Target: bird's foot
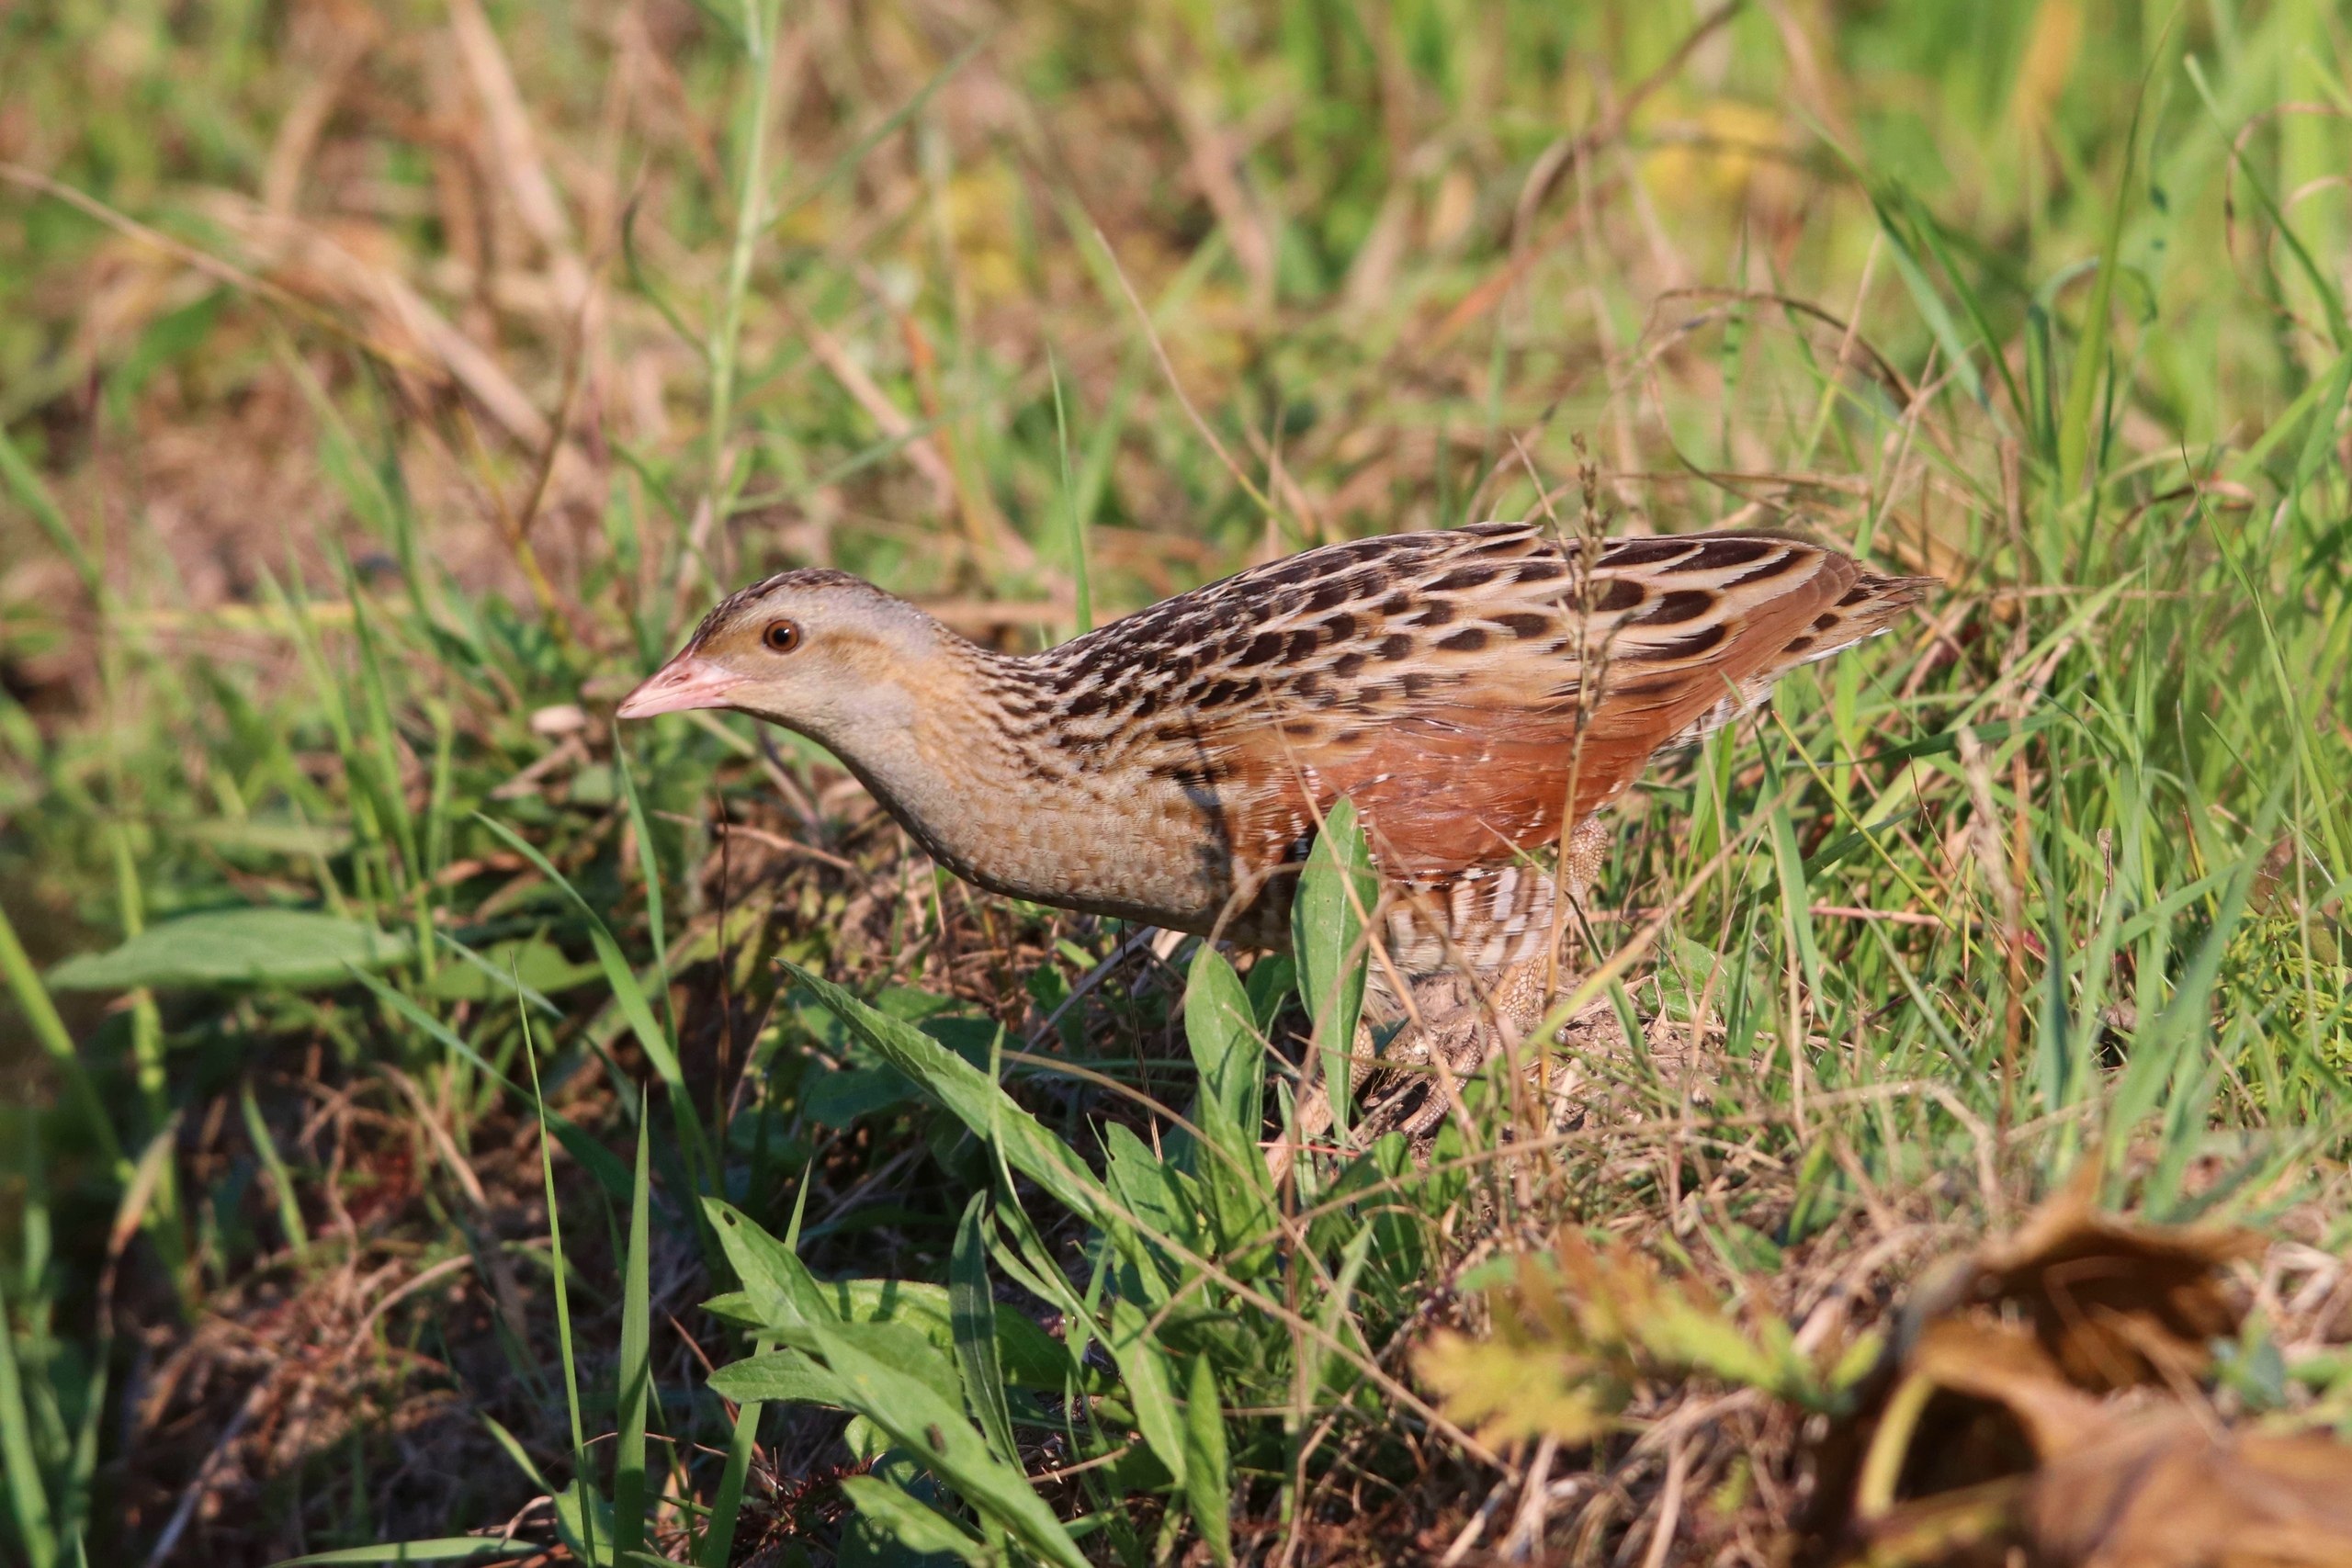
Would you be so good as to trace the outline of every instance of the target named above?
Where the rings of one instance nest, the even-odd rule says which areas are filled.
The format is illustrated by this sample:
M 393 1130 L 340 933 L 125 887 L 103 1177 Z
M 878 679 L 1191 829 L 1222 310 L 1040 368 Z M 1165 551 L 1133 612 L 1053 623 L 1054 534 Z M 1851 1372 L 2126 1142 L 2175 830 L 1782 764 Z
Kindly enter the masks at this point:
M 1368 1143 L 1391 1131 L 1401 1131 L 1417 1145 L 1430 1138 L 1460 1101 L 1463 1087 L 1485 1068 L 1504 1045 L 1502 1029 L 1474 1002 L 1423 1021 L 1387 1062 L 1389 1083 L 1376 1089 L 1366 1107 L 1362 1133 Z

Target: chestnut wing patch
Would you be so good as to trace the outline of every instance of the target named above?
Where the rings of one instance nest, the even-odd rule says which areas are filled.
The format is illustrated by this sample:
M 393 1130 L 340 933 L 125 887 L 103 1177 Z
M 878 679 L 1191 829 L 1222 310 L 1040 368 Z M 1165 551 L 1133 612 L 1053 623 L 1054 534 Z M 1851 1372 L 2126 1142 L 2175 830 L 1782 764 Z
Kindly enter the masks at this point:
M 1224 755 L 1237 784 L 1233 840 L 1238 861 L 1256 868 L 1342 795 L 1355 800 L 1390 874 L 1438 877 L 1557 840 L 1563 828 L 1623 792 L 1658 750 L 1726 705 L 1751 699 L 1787 666 L 1790 643 L 1858 585 L 1862 572 L 1844 556 L 1783 541 L 1739 541 L 1745 553 L 1642 541 L 1651 554 L 1625 564 L 1600 562 L 1595 615 L 1561 614 L 1562 637 L 1546 641 L 1509 635 L 1428 641 L 1342 711 L 1276 721 L 1262 709 L 1237 711 L 1208 743 Z M 1612 580 L 1638 581 L 1642 594 L 1607 592 Z M 1770 571 L 1753 570 L 1758 543 L 1770 550 Z

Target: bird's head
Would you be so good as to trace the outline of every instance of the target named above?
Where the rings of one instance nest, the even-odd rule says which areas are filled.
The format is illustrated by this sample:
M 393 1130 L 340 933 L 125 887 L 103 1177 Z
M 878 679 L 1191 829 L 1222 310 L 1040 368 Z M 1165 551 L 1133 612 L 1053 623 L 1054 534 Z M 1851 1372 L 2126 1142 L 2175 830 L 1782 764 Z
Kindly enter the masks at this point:
M 625 719 L 700 708 L 729 709 L 749 714 L 825 740 L 910 721 L 915 692 L 925 684 L 925 666 L 945 654 L 953 636 L 924 612 L 847 573 L 819 568 L 784 572 L 733 594 L 709 612 L 681 651 L 624 698 L 616 711 Z

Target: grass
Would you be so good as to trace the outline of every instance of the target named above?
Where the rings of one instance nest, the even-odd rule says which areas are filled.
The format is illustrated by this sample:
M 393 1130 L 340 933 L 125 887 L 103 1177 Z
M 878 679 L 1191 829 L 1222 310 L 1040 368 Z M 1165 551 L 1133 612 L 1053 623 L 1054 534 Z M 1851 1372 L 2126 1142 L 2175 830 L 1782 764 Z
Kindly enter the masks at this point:
M 49 1 L 0 15 L 0 1225 L 5 1551 L 48 1564 L 546 1551 L 584 1561 L 1348 1562 L 1549 1546 L 1577 1560 L 1758 1559 L 1790 1524 L 1808 1458 L 1800 1422 L 1718 1394 L 1789 1390 L 1830 1409 L 1904 1281 L 2082 1170 L 2154 1219 L 2227 1218 L 2340 1257 L 2346 1144 L 2347 607 L 2346 20 L 2318 1 L 1930 0 L 1900 6 L 1165 5 L 1138 18 L 1082 6 L 377 4 L 335 13 Z M 924 862 L 818 749 L 731 718 L 612 728 L 608 705 L 723 591 L 777 564 L 829 560 L 936 604 L 973 635 L 1034 644 L 1314 540 L 1535 513 L 1616 529 L 1790 525 L 1949 583 L 1915 625 L 1790 682 L 1763 720 L 1661 766 L 1624 810 L 1575 974 L 1632 1033 L 1565 1035 L 1582 1116 L 1555 1134 L 1503 1082 L 1419 1165 L 1392 1143 L 1265 1184 L 1255 1140 L 1287 1117 L 1322 1012 L 1351 1007 L 1344 847 L 1335 837 L 1297 974 L 978 896 Z M 1478 1328 L 1499 1261 L 1564 1228 L 1628 1243 L 1710 1302 L 1668 1378 L 1605 1401 L 1589 1449 L 1521 1439 L 1528 1413 L 1457 1423 L 1412 1360 L 1434 1325 Z M 2346 1359 L 2282 1249 L 2262 1302 L 2284 1410 L 2341 1411 Z

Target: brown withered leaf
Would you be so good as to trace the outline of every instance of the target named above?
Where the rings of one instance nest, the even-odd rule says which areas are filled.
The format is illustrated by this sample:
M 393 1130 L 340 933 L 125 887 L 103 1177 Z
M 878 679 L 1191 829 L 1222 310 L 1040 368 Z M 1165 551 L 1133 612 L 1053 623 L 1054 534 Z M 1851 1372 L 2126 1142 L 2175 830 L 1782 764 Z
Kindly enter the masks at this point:
M 1928 1568 L 2004 1568 L 2018 1562 L 2068 1568 L 2352 1568 L 2352 1449 L 2326 1436 L 2217 1430 L 2196 1412 L 2172 1402 L 2122 1407 L 2061 1388 L 2092 1424 L 2069 1429 L 2068 1446 L 2029 1473 L 1943 1492 L 1858 1522 L 1843 1562 Z
M 2104 1436 L 2072 1452 L 2052 1456 L 2030 1483 L 2024 1511 L 2027 1541 L 2034 1561 L 2104 1568 L 2352 1568 L 2352 1450 L 2328 1435 L 2216 1430 L 2197 1412 L 2182 1406 L 2159 1406 L 2116 1418 Z
M 2223 1270 L 2228 1263 L 2258 1254 L 2262 1242 L 2246 1232 L 2220 1229 L 2174 1229 L 2134 1223 L 2095 1211 L 2088 1189 L 2079 1182 L 2039 1210 L 2014 1235 L 1991 1242 L 1915 1293 L 1904 1314 L 1913 1334 L 1930 1323 L 1973 1308 L 2021 1314 L 2067 1383 L 2095 1393 L 2161 1382 L 2178 1388 L 2204 1372 L 2211 1340 L 2234 1333 L 2244 1314 Z
M 2041 1209 L 2013 1235 L 1988 1243 L 1934 1275 L 1905 1303 L 1888 1357 L 1852 1417 L 1834 1424 L 1816 1450 L 1822 1512 L 1792 1548 L 1792 1562 L 1955 1568 L 2027 1563 L 2087 1568 L 2352 1568 L 2352 1449 L 2326 1436 L 2224 1428 L 2202 1392 L 2214 1340 L 2235 1334 L 2245 1314 L 2227 1266 L 2259 1249 L 2258 1240 L 2237 1231 L 2164 1229 L 2096 1213 L 2090 1186 L 2082 1183 Z

